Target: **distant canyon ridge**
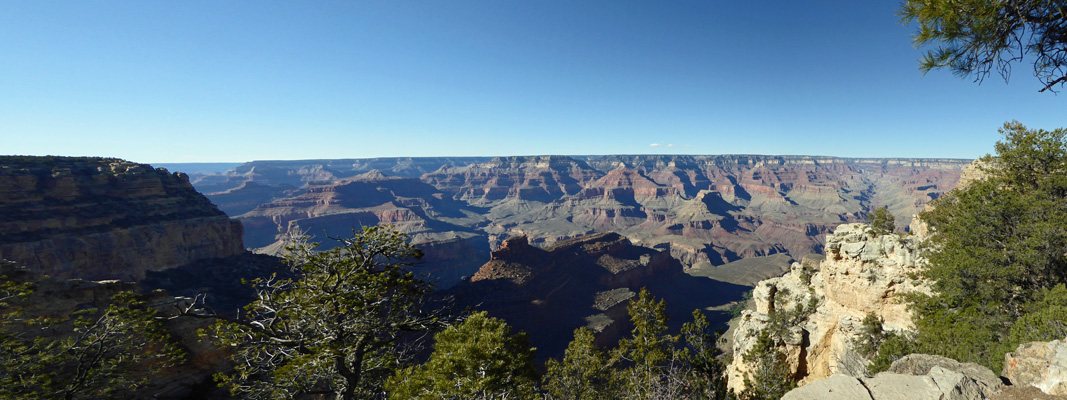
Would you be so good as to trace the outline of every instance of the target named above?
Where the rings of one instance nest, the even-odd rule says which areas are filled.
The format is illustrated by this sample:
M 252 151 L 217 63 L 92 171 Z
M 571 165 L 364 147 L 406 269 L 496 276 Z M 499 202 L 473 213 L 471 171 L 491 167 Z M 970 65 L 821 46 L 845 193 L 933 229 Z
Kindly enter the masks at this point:
M 326 244 L 328 238 L 349 235 L 353 227 L 390 223 L 409 235 L 425 252 L 427 269 L 444 288 L 475 274 L 504 239 L 525 235 L 531 245 L 542 247 L 590 233 L 617 232 L 640 246 L 666 251 L 686 268 L 711 271 L 738 260 L 775 255 L 795 258 L 822 253 L 826 234 L 841 223 L 859 221 L 873 208 L 887 207 L 902 228 L 929 202 L 955 187 L 969 159 L 879 159 L 800 156 L 720 155 L 704 156 L 630 155 L 622 156 L 557 156 L 392 158 L 246 162 L 223 173 L 190 172 L 191 183 L 221 209 L 244 224 L 244 245 L 270 255 L 282 250 L 289 235 L 307 234 Z

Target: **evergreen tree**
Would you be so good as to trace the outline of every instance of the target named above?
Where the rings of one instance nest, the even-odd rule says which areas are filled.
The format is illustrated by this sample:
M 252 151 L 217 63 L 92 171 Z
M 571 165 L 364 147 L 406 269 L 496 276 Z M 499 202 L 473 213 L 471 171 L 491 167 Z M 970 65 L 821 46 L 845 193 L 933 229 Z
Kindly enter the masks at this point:
M 594 343 L 594 333 L 582 326 L 574 331 L 574 338 L 565 351 L 564 357 L 561 361 L 549 360 L 546 364 L 547 372 L 545 376 L 544 388 L 552 399 L 561 400 L 595 400 L 613 397 L 618 389 L 619 383 L 613 367 L 604 351 L 597 347 Z
M 298 242 L 289 248 L 288 262 L 300 277 L 296 279 L 280 279 L 275 276 L 254 281 L 258 299 L 246 307 L 244 319 L 237 321 L 220 321 L 211 332 L 218 345 L 234 349 L 235 372 L 216 376 L 234 394 L 246 398 L 290 398 L 306 394 L 331 395 L 339 399 L 374 398 L 383 396 L 382 385 L 408 357 L 408 338 L 441 326 L 446 322 L 426 304 L 426 295 L 431 292 L 431 284 L 417 278 L 409 269 L 423 254 L 407 241 L 407 236 L 391 228 L 378 226 L 355 231 L 352 238 L 340 239 L 341 246 L 321 252 L 313 251 L 316 245 Z
M 779 349 L 783 346 L 771 335 L 769 330 L 763 330 L 758 334 L 756 342 L 750 350 L 743 355 L 745 361 L 751 368 L 749 375 L 744 378 L 744 390 L 739 397 L 744 400 L 756 400 L 779 399 L 786 393 L 796 387 L 796 382 L 790 375 L 789 369 L 784 355 Z
M 663 299 L 656 301 L 646 289 L 642 289 L 637 299 L 632 301 L 628 309 L 633 327 L 631 337 L 622 339 L 615 353 L 631 365 L 624 374 L 626 391 L 630 399 L 651 399 L 661 392 L 664 381 L 664 374 L 669 369 L 668 361 L 674 361 L 674 345 L 678 340 L 679 336 L 667 334 L 667 322 L 666 305 Z
M 390 399 L 469 399 L 473 400 L 510 399 L 533 399 L 537 380 L 533 362 L 535 355 L 524 332 L 512 335 L 511 329 L 504 321 L 490 317 L 483 311 L 471 315 L 461 324 L 449 328 L 435 335 L 434 351 L 425 364 L 400 370 L 386 384 Z
M 692 322 L 683 324 L 682 335 L 668 334 L 664 300 L 655 300 L 647 290 L 642 290 L 636 299 L 632 299 L 629 308 L 633 329 L 630 336 L 621 340 L 608 357 L 595 346 L 593 333 L 582 327 L 575 331 L 575 339 L 570 344 L 562 361 L 550 360 L 544 386 L 551 399 L 592 399 L 609 398 L 632 399 L 728 399 L 723 365 L 717 357 L 721 354 L 715 344 L 716 338 L 705 316 L 698 310 L 694 310 Z M 678 343 L 681 337 L 685 338 L 684 347 Z
M 867 215 L 867 222 L 876 233 L 882 235 L 892 233 L 894 232 L 896 228 L 894 217 L 886 208 L 882 207 L 876 209 Z
M 725 400 L 728 395 L 725 376 L 725 367 L 718 357 L 721 353 L 716 344 L 717 335 L 711 332 L 710 325 L 704 314 L 698 310 L 692 312 L 693 322 L 683 324 L 681 332 L 687 346 L 686 358 L 689 366 L 688 388 L 694 398 L 716 400 Z
M 933 296 L 917 296 L 915 300 L 918 351 L 934 353 L 964 361 L 978 362 L 996 371 L 1000 370 L 1004 352 L 1019 344 L 1009 337 L 1012 326 L 1035 310 L 1031 305 L 1056 285 L 1067 282 L 1067 142 L 1067 130 L 1029 130 L 1017 122 L 1010 122 L 1001 129 L 1006 138 L 996 145 L 998 158 L 986 157 L 986 178 L 972 183 L 965 188 L 955 190 L 937 201 L 933 209 L 921 217 L 930 224 L 932 234 L 925 277 L 935 282 Z
M 1007 79 L 1011 71 L 1011 64 L 1031 58 L 1035 75 L 1044 86 L 1040 91 L 1050 90 L 1055 86 L 1067 83 L 1067 0 L 998 1 L 994 0 L 908 0 L 903 3 L 900 14 L 904 23 L 919 23 L 918 34 L 913 37 L 916 45 L 936 45 L 935 49 L 928 51 L 922 59 L 920 68 L 925 72 L 935 68 L 946 67 L 961 76 L 975 76 L 976 81 L 981 81 L 994 69 Z
M 34 310 L 33 302 L 48 301 L 38 294 L 33 283 L 13 279 L 13 275 L 22 275 L 11 265 L 3 265 L 0 274 L 0 399 L 91 399 L 117 397 L 151 397 L 142 391 L 150 378 L 182 360 L 183 354 L 163 328 L 155 312 L 133 293 L 121 292 L 111 297 L 106 305 L 86 307 L 68 315 L 47 315 Z

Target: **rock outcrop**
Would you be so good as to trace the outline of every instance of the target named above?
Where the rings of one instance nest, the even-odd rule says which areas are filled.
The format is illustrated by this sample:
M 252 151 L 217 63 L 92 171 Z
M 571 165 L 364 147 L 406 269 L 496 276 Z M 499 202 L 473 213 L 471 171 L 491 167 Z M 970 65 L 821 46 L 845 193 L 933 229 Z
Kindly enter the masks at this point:
M 961 363 L 944 357 L 920 354 L 912 354 L 894 362 L 888 371 L 880 373 L 873 377 L 861 377 L 839 374 L 812 383 L 793 390 L 781 398 L 785 400 L 831 400 L 835 399 L 876 400 L 894 400 L 898 399 L 921 400 L 971 400 L 988 399 L 997 394 L 1002 386 L 999 378 L 987 368 L 971 363 Z
M 733 330 L 731 346 L 734 357 L 727 369 L 731 389 L 741 391 L 744 376 L 749 369 L 742 356 L 751 348 L 758 332 L 768 327 L 773 312 L 792 312 L 799 307 L 805 309 L 796 326 L 785 327 L 792 333 L 787 339 L 785 352 L 792 376 L 803 384 L 838 374 L 863 376 L 869 361 L 855 351 L 852 344 L 860 336 L 863 319 L 871 313 L 881 319 L 886 330 L 901 332 L 913 329 L 909 309 L 898 299 L 901 293 L 929 291 L 929 284 L 915 279 L 922 261 L 918 254 L 919 237 L 911 235 L 877 235 L 865 224 L 841 224 L 826 240 L 827 257 L 814 268 L 797 262 L 785 276 L 761 281 L 753 290 L 754 309 L 743 311 Z
M 1005 364 L 1002 374 L 1015 386 L 1034 386 L 1051 395 L 1067 396 L 1067 340 L 1055 340 L 1050 342 L 1032 342 L 1021 344 L 1014 352 L 1010 352 L 1005 355 Z
M 445 292 L 459 301 L 459 305 L 487 311 L 492 315 L 504 319 L 517 330 L 528 332 L 540 358 L 559 357 L 570 340 L 574 329 L 584 326 L 596 332 L 599 345 L 610 345 L 629 329 L 628 301 L 645 287 L 656 297 L 665 299 L 671 314 L 679 317 L 676 325 L 680 325 L 694 308 L 723 303 L 740 295 L 747 287 L 728 284 L 704 278 L 695 278 L 682 273 L 682 266 L 666 252 L 636 246 L 623 236 L 613 233 L 587 235 L 555 243 L 543 249 L 531 245 L 526 237 L 509 238 L 469 280 Z
M 35 271 L 59 278 L 141 280 L 147 271 L 158 271 L 206 259 L 232 256 L 244 252 L 241 224 L 231 220 L 205 197 L 194 190 L 185 175 L 117 159 L 0 156 L 0 258 L 16 261 Z

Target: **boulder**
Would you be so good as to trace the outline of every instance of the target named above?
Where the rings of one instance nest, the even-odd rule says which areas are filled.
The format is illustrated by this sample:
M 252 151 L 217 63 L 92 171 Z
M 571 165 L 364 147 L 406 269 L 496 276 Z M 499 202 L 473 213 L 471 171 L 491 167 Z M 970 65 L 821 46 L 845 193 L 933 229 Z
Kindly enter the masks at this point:
M 941 400 L 943 393 L 931 377 L 891 373 L 882 373 L 873 378 L 866 378 L 860 380 L 868 390 L 872 399 L 879 400 Z
M 1003 385 L 999 377 L 987 368 L 975 363 L 964 363 L 943 356 L 923 354 L 911 354 L 894 361 L 887 372 L 893 373 L 917 375 L 929 375 L 933 377 L 940 387 L 944 388 L 950 383 L 960 389 L 960 393 L 970 397 L 951 397 L 954 398 L 976 398 L 976 392 L 985 397 L 991 397 L 1001 389 Z
M 842 398 L 855 399 L 890 400 L 965 400 L 988 399 L 998 394 L 1002 387 L 998 377 L 988 369 L 973 363 L 962 363 L 945 357 L 921 354 L 911 354 L 895 362 L 889 370 L 872 377 L 857 378 L 840 374 L 824 379 L 815 381 L 787 393 L 782 399 L 816 399 L 821 400 Z
M 1032 385 L 1051 395 L 1067 395 L 1067 341 L 1054 340 L 1050 342 L 1032 342 L 1021 344 L 1014 352 L 1010 352 L 1005 355 L 1005 365 L 1002 373 L 1014 386 L 1023 386 Z
M 808 385 L 792 390 L 782 397 L 782 400 L 871 400 L 872 398 L 868 390 L 857 378 L 845 375 L 835 375 L 828 378 L 814 382 Z

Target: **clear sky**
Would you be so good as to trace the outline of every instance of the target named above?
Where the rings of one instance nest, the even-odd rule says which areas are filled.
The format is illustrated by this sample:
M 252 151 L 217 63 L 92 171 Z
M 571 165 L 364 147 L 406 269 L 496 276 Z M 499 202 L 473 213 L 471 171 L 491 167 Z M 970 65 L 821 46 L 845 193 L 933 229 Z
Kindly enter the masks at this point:
M 0 1 L 0 154 L 114 156 L 140 162 L 190 162 L 406 156 L 478 156 L 556 154 L 773 154 L 863 157 L 978 157 L 991 151 L 1000 125 L 1014 118 L 1033 128 L 1067 127 L 1067 94 L 1042 93 L 1027 64 L 1017 64 L 1009 83 L 994 75 L 981 84 L 938 70 L 923 76 L 916 66 L 920 53 L 909 41 L 914 29 L 898 23 L 895 1 L 822 0 L 816 1 L 533 1 L 505 0 L 373 1 Z

